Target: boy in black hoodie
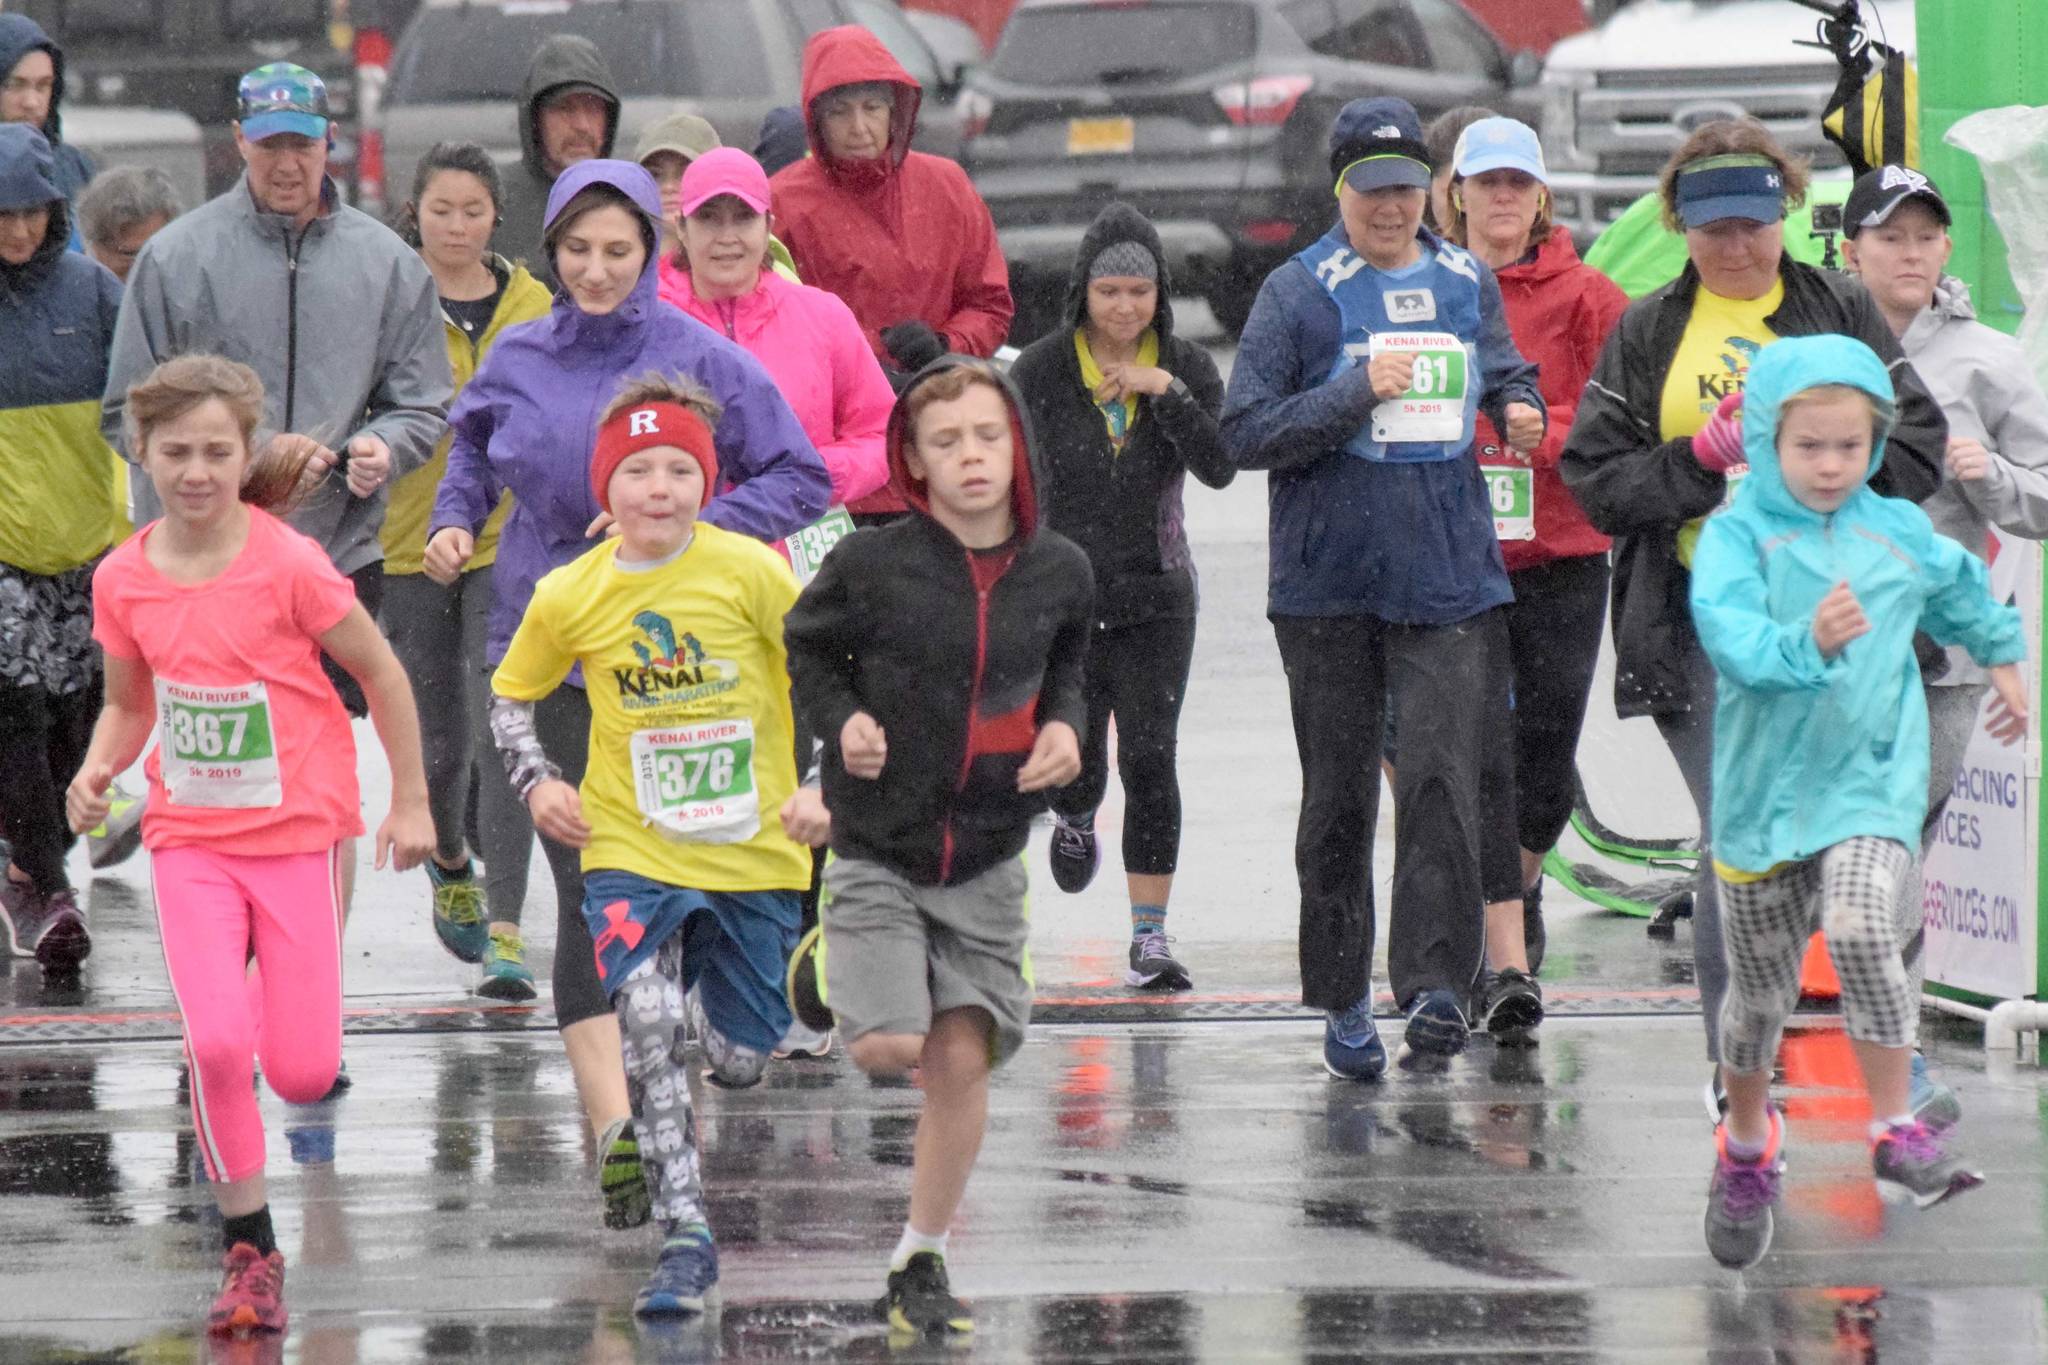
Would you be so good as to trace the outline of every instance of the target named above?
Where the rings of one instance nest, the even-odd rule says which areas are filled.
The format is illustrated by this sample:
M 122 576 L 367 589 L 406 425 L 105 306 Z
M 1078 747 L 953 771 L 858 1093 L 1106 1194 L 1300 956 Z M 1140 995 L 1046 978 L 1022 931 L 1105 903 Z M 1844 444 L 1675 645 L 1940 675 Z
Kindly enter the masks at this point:
M 915 1150 L 909 1215 L 878 1311 L 899 1334 L 958 1334 L 973 1330 L 968 1309 L 951 1295 L 945 1264 L 946 1236 L 985 1131 L 988 1074 L 1021 1046 L 1032 1003 L 1022 853 L 1049 791 L 1077 777 L 1086 712 L 1081 683 L 1094 595 L 1088 559 L 1073 543 L 1037 525 L 1036 482 L 1020 403 L 987 362 L 946 356 L 920 372 L 898 399 L 887 433 L 893 481 L 919 515 L 842 540 L 787 617 L 785 632 L 798 706 L 824 744 L 822 813 L 815 796 L 798 793 L 783 814 L 792 837 L 831 842 L 836 858 L 825 871 L 825 995 L 856 1064 L 872 1074 L 921 1069 L 924 1101 Z

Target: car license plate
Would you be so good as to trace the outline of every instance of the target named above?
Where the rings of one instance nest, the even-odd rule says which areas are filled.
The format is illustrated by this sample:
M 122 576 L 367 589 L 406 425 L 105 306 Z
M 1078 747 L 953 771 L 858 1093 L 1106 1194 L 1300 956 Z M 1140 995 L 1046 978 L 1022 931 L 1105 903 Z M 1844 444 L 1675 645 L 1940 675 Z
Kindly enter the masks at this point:
M 1069 120 L 1068 154 L 1074 156 L 1131 153 L 1135 143 L 1135 123 L 1131 117 L 1111 117 L 1107 118 L 1074 118 Z

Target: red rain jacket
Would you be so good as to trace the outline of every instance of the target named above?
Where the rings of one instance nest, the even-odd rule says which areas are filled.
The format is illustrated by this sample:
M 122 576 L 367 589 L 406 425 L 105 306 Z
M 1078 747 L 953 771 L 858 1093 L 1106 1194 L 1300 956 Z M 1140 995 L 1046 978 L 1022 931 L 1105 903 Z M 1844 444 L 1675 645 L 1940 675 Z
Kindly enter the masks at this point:
M 1496 271 L 1511 335 L 1522 355 L 1539 366 L 1539 383 L 1548 411 L 1547 435 L 1527 457 L 1515 456 L 1483 413 L 1478 418 L 1474 444 L 1483 465 L 1504 466 L 1523 463 L 1534 465 L 1534 539 L 1501 542 L 1506 568 L 1511 573 L 1557 559 L 1606 553 L 1612 542 L 1593 527 L 1559 475 L 1559 462 L 1582 393 L 1609 334 L 1630 300 L 1607 276 L 1580 261 L 1568 230 L 1560 226 L 1538 247 L 1535 257 Z
M 854 25 L 820 31 L 807 42 L 802 61 L 802 96 L 811 155 L 781 170 L 771 181 L 776 235 L 788 246 L 804 282 L 837 294 L 850 306 L 884 367 L 898 368 L 880 342 L 879 332 L 899 322 L 921 320 L 940 333 L 951 351 L 989 358 L 1005 339 L 1014 310 L 1006 269 L 989 212 L 958 163 L 909 149 L 922 96 L 918 85 L 871 32 Z M 827 156 L 814 108 L 819 95 L 837 86 L 884 81 L 898 88 L 888 157 L 870 162 L 835 162 Z

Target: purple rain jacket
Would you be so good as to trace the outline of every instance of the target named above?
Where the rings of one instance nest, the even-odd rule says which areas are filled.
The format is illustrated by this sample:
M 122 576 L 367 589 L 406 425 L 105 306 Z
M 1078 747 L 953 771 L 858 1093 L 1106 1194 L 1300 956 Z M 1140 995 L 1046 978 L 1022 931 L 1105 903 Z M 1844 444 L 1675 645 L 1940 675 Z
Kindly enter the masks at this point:
M 682 374 L 705 386 L 724 410 L 713 432 L 721 474 L 718 489 L 701 514 L 705 521 L 764 540 L 779 539 L 814 522 L 829 506 L 831 487 L 827 468 L 769 375 L 747 351 L 658 298 L 657 255 L 651 252 L 631 295 L 609 315 L 586 315 L 559 285 L 549 315 L 504 330 L 449 415 L 453 443 L 430 521 L 429 535 L 451 526 L 477 532 L 507 489 L 515 502 L 496 551 L 487 656 L 494 665 L 503 655 L 540 577 L 591 548 L 586 529 L 599 512 L 588 471 L 598 417 L 623 380 L 652 370 Z M 546 207 L 549 225 L 576 194 L 592 184 L 608 184 L 631 198 L 659 238 L 659 193 L 651 175 L 634 163 L 598 158 L 573 165 L 556 180 Z

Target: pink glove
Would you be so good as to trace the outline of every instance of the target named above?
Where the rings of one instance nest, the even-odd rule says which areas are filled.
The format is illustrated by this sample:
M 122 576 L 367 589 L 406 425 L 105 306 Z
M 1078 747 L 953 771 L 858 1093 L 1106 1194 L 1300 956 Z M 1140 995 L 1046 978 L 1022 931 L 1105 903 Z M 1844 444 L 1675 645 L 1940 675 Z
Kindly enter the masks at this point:
M 1741 416 L 1743 394 L 1738 391 L 1723 396 L 1707 423 L 1691 437 L 1692 454 L 1702 467 L 1711 471 L 1725 473 L 1732 468 L 1746 463 Z

